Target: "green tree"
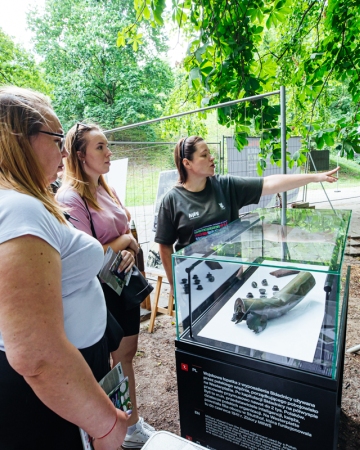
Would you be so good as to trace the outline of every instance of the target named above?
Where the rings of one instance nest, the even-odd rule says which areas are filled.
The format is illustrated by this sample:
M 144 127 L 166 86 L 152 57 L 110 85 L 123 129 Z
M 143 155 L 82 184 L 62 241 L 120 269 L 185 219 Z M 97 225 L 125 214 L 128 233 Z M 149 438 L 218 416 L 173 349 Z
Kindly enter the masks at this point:
M 175 82 L 173 90 L 169 96 L 164 108 L 163 113 L 164 116 L 168 116 L 195 109 L 197 109 L 194 92 L 190 89 L 188 84 L 186 81 L 186 76 L 183 69 L 175 69 Z M 206 125 L 201 117 L 195 117 L 192 115 L 186 115 L 179 118 L 170 119 L 160 122 L 161 134 L 163 139 L 167 141 L 176 141 L 182 136 L 200 135 L 206 139 L 207 133 Z
M 56 0 L 47 0 L 44 14 L 40 15 L 36 10 L 30 14 L 29 24 L 35 33 L 35 49 L 44 59 L 43 63 L 48 79 L 54 86 L 54 105 L 63 124 L 67 127 L 72 125 L 75 121 L 85 119 L 94 120 L 107 128 L 111 128 L 156 117 L 160 115 L 168 93 L 172 86 L 172 76 L 170 68 L 158 55 L 166 49 L 161 32 L 150 30 L 133 38 L 133 45 L 120 54 L 113 39 L 115 31 L 133 20 L 134 16 L 129 0 L 64 0 L 60 2 Z M 141 41 L 141 46 L 136 48 Z
M 241 1 L 215 0 L 172 0 L 172 19 L 191 36 L 188 53 L 184 63 L 199 106 L 205 104 L 214 104 L 276 90 L 282 85 L 286 85 L 289 96 L 289 125 L 300 131 L 304 138 L 305 143 L 311 140 L 321 149 L 325 144 L 334 146 L 349 158 L 360 151 L 357 127 L 360 117 L 359 109 L 360 41 L 358 30 L 360 25 L 359 0 L 245 0 Z M 237 141 L 239 149 L 247 142 L 245 138 L 251 124 L 261 136 L 261 161 L 270 152 L 274 162 L 279 162 L 278 107 L 271 98 L 220 110 L 219 121 L 223 124 L 234 122 Z M 147 19 L 153 27 L 161 24 L 164 8 L 164 0 L 135 0 L 134 4 L 137 15 L 131 31 L 136 33 L 136 25 Z M 344 84 L 349 100 L 347 112 L 336 120 L 327 120 L 323 108 L 339 102 L 337 90 L 342 92 Z M 122 40 L 117 44 L 125 46 L 131 38 L 126 33 L 129 28 L 121 30 Z M 301 163 L 305 160 L 303 153 L 307 151 L 305 147 L 293 157 L 296 162 Z
M 45 82 L 43 73 L 35 62 L 33 57 L 20 46 L 15 44 L 9 36 L 7 35 L 0 29 L 0 85 L 16 85 L 20 87 L 31 88 L 42 92 L 48 95 L 51 90 L 50 86 Z

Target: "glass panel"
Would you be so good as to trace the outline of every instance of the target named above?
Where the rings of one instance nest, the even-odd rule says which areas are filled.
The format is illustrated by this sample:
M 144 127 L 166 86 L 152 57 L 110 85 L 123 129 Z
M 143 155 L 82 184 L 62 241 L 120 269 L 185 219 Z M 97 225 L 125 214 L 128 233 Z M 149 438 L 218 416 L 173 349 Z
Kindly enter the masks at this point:
M 281 210 L 258 210 L 232 223 L 227 227 L 192 244 L 173 255 L 173 267 L 177 320 L 177 337 L 228 352 L 273 362 L 330 377 L 335 377 L 339 328 L 341 313 L 343 280 L 342 265 L 351 215 L 351 211 L 288 209 L 286 215 L 286 225 L 281 225 Z

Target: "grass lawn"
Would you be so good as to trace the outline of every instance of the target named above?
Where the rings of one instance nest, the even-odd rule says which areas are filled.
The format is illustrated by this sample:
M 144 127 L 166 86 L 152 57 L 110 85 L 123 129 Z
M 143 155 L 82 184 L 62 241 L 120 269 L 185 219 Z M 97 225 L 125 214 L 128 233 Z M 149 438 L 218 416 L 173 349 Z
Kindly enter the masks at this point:
M 339 158 L 339 161 L 336 156 L 330 155 L 330 162 L 329 164 L 330 170 L 336 168 L 338 163 L 340 167 L 339 176 L 339 185 L 344 188 L 350 188 L 356 186 L 360 186 L 360 165 L 358 162 L 344 158 Z M 322 189 L 320 183 L 312 183 L 308 186 L 310 190 Z
M 174 168 L 167 160 L 165 165 L 162 160 L 157 163 L 164 167 L 157 167 L 152 160 L 152 165 L 149 161 L 141 164 L 139 159 L 133 168 L 128 173 L 126 196 L 125 204 L 128 206 L 137 206 L 154 204 L 156 197 L 158 185 L 159 175 L 162 170 L 170 170 Z M 340 171 L 339 180 L 339 184 L 344 188 L 349 187 L 360 186 L 360 165 L 357 161 L 346 160 L 346 158 L 339 158 Z M 337 167 L 337 157 L 330 155 L 330 169 Z M 321 189 L 321 185 L 317 183 L 312 183 L 309 187 L 312 190 Z

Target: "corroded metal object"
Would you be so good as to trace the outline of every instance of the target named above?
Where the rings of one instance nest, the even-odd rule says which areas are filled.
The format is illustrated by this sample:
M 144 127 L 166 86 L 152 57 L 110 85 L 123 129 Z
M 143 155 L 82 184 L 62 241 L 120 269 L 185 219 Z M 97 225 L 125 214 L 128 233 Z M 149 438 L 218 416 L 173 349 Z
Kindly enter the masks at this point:
M 273 293 L 273 297 L 266 299 L 262 299 L 236 298 L 234 306 L 234 313 L 231 320 L 237 323 L 245 320 L 249 329 L 253 330 L 256 334 L 262 331 L 266 328 L 268 320 L 277 318 L 285 314 L 297 305 L 310 291 L 314 287 L 316 283 L 315 279 L 310 272 L 301 272 L 281 290 Z
M 277 278 L 279 278 L 291 275 L 297 274 L 300 272 L 297 270 L 279 269 L 269 273 L 272 275 L 276 277 Z

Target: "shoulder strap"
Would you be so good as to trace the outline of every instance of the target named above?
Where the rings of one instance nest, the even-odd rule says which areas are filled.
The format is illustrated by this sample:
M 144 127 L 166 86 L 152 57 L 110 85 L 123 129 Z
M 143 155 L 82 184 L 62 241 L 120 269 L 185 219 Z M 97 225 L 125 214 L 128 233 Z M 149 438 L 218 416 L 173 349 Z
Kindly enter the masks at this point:
M 84 202 L 86 208 L 89 214 L 90 221 L 90 225 L 93 237 L 96 239 L 97 239 L 97 237 L 94 226 L 91 214 L 87 203 L 85 198 L 83 196 L 82 199 Z

